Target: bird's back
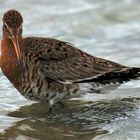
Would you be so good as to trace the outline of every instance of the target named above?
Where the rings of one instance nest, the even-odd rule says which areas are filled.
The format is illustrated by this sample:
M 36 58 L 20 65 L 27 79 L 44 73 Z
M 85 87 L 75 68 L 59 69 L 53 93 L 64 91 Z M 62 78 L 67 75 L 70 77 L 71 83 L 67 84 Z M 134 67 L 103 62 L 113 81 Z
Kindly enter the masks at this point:
M 23 46 L 21 50 L 22 57 L 25 70 L 24 69 L 25 73 L 23 85 L 23 93 L 29 96 L 29 98 L 33 97 L 34 98 L 50 99 L 50 97 L 57 97 L 57 96 L 61 97 L 75 94 L 79 93 L 83 91 L 84 87 L 85 84 L 87 93 L 89 89 L 94 89 L 94 83 L 104 83 L 116 82 L 126 80 L 134 76 L 135 71 L 131 67 L 126 67 L 117 63 L 96 57 L 90 55 L 74 47 L 72 44 L 54 39 L 48 38 L 44 38 L 30 37 L 24 39 Z
M 37 63 L 35 64 L 34 64 L 45 76 L 55 81 L 62 83 L 70 83 L 77 82 L 94 79 L 107 74 L 112 73 L 122 73 L 132 68 L 128 67 L 127 67 L 117 63 L 107 60 L 93 56 L 75 47 L 71 44 L 58 40 L 50 38 L 29 37 L 24 39 L 24 45 L 22 51 L 23 54 L 25 55 L 25 58 L 29 58 L 28 63 Z M 27 54 L 28 57 L 26 57 Z

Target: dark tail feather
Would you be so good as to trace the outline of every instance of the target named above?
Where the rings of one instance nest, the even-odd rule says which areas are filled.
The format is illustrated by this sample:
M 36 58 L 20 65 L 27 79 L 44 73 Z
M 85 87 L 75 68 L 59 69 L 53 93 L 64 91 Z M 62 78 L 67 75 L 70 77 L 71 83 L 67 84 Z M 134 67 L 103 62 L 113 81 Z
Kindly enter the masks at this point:
M 140 77 L 140 68 L 131 67 L 133 68 L 129 68 L 123 71 L 115 71 L 107 73 L 97 77 L 98 78 L 94 78 L 89 80 L 84 80 L 76 83 L 78 83 L 93 82 L 105 84 L 113 83 L 117 83 L 117 82 L 121 83 L 131 80 L 129 79 L 134 79 L 138 77 Z
M 139 74 L 140 77 L 140 68 L 137 68 L 133 67 L 132 70 L 135 74 Z
M 99 81 L 99 83 L 102 82 L 100 83 L 104 82 L 105 83 L 112 82 L 112 81 L 121 83 L 131 80 L 129 79 L 134 79 L 140 77 L 140 68 L 131 67 L 133 68 L 128 68 L 127 70 L 119 72 L 114 72 L 108 73 L 106 76 L 106 74 L 103 76 L 99 77 L 99 80 L 98 78 L 96 79 L 98 83 Z

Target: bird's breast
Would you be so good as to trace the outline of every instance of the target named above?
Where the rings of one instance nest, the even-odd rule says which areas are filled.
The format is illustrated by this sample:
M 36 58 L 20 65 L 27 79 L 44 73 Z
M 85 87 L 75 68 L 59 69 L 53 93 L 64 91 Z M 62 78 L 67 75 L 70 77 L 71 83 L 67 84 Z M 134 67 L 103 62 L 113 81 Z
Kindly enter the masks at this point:
M 49 80 L 48 81 L 47 75 L 41 75 L 39 69 L 36 67 L 31 66 L 33 65 L 27 65 L 26 63 L 25 71 L 22 83 L 22 92 L 21 92 L 23 96 L 24 96 L 28 99 L 38 101 L 48 101 L 53 99 L 54 100 L 60 100 L 65 98 L 69 98 L 73 96 L 77 96 L 79 93 L 79 86 L 76 84 L 64 84 L 57 82 Z

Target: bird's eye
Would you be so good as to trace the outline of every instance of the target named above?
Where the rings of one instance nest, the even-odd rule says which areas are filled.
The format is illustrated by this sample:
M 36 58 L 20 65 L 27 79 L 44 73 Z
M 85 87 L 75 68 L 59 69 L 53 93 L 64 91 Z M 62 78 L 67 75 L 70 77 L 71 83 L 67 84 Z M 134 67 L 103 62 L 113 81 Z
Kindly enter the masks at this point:
M 7 29 L 7 25 L 5 24 L 4 23 L 4 28 Z
M 22 25 L 18 28 L 21 30 L 22 30 Z
M 19 34 L 22 34 L 22 26 L 20 26 L 19 29 Z

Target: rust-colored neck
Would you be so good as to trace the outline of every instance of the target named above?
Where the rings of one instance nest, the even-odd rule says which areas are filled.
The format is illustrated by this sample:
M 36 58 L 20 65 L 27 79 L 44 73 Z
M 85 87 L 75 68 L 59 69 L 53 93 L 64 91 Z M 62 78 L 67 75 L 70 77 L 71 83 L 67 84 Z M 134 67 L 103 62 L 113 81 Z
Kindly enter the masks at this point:
M 14 48 L 12 41 L 5 36 L 3 35 L 2 41 L 1 44 L 1 67 L 3 72 L 13 85 L 19 90 L 20 90 L 21 82 L 20 71 L 17 58 Z M 19 40 L 22 41 L 22 38 Z

